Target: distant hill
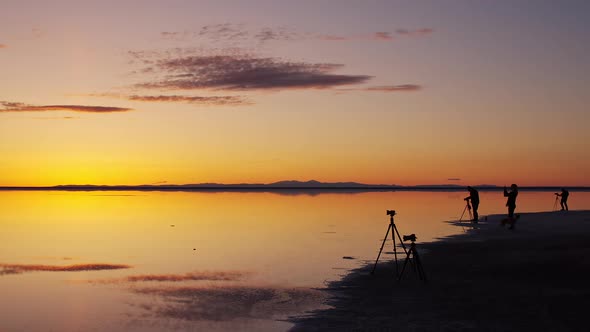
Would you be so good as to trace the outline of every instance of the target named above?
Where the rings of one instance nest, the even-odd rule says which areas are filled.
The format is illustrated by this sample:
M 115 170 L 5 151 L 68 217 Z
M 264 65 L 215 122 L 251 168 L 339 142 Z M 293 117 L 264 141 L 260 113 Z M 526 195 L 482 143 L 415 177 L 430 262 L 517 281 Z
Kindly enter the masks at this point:
M 465 190 L 465 185 L 451 184 L 424 184 L 412 186 L 408 186 L 379 184 L 366 184 L 354 182 L 322 182 L 314 180 L 307 181 L 289 180 L 285 180 L 266 184 L 262 183 L 245 183 L 231 184 L 209 183 L 185 184 L 156 184 L 134 185 L 66 185 L 31 187 L 21 186 L 0 186 L 0 190 L 58 190 L 81 191 L 118 191 L 116 190 L 125 191 L 255 191 L 308 192 L 351 192 L 374 191 L 416 191 L 437 190 L 458 191 Z M 557 190 L 561 187 L 543 186 L 532 186 L 528 187 L 521 187 L 520 190 Z M 473 187 L 482 190 L 501 190 L 503 187 L 487 184 L 473 185 Z M 571 190 L 585 191 L 590 190 L 590 187 L 567 187 Z
M 268 184 L 265 186 L 272 187 L 310 187 L 315 188 L 324 187 L 337 188 L 341 187 L 345 188 L 364 187 L 392 187 L 388 185 L 375 185 L 365 184 L 353 182 L 341 182 L 325 183 L 314 180 L 304 182 L 295 180 L 289 180 L 287 181 L 281 181 L 273 183 Z

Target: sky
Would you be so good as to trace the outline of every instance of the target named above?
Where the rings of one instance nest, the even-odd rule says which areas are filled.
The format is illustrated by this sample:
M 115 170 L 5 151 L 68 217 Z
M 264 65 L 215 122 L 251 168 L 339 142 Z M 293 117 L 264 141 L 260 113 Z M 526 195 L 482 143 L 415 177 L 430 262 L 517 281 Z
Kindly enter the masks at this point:
M 67 184 L 108 184 L 265 183 L 283 180 L 353 181 L 371 184 L 462 184 L 590 186 L 590 112 L 590 26 L 588 1 L 212 1 L 3 1 L 0 18 L 0 186 L 33 186 Z

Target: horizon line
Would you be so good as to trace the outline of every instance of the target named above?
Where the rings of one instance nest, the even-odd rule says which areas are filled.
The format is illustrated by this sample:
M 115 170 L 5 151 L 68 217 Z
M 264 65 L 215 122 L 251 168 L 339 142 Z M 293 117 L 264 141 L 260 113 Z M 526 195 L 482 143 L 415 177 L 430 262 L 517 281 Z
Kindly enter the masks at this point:
M 354 191 L 403 191 L 438 190 L 457 191 L 464 190 L 468 185 L 449 184 L 403 185 L 366 184 L 353 182 L 321 182 L 313 180 L 304 182 L 290 180 L 264 184 L 260 183 L 244 183 L 234 184 L 212 183 L 182 184 L 153 184 L 131 185 L 93 185 L 89 184 L 79 185 L 72 184 L 64 185 L 40 186 L 0 186 L 0 191 L 16 191 L 20 190 L 29 191 L 141 191 L 257 191 L 261 192 L 268 191 Z M 570 190 L 578 190 L 583 191 L 590 190 L 590 186 L 566 186 L 544 185 L 519 186 L 520 190 L 557 190 L 566 187 Z M 471 185 L 479 190 L 488 191 L 501 190 L 505 187 L 491 184 Z

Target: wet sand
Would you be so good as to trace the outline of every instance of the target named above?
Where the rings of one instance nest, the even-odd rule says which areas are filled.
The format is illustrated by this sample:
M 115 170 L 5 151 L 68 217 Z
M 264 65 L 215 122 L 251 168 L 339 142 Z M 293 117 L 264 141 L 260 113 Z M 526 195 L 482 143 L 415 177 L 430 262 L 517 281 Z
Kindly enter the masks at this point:
M 590 211 L 523 213 L 514 230 L 499 226 L 504 216 L 491 216 L 463 234 L 434 243 L 416 243 L 429 282 L 420 282 L 412 270 L 406 271 L 401 282 L 396 282 L 394 261 L 380 262 L 374 275 L 370 275 L 372 264 L 356 270 L 341 280 L 330 284 L 326 290 L 330 296 L 328 303 L 332 308 L 313 312 L 303 317 L 294 318 L 295 325 L 291 331 L 323 331 L 328 330 L 351 331 L 579 331 L 588 329 L 587 315 L 590 303 Z

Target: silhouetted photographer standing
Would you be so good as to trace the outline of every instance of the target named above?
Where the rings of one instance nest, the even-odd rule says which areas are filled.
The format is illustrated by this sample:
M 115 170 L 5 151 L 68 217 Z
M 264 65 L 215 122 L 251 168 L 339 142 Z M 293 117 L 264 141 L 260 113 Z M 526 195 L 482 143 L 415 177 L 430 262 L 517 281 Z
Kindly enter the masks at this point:
M 561 188 L 561 195 L 560 193 L 556 193 L 554 194 L 561 197 L 560 206 L 561 204 L 561 211 L 568 211 L 569 209 L 567 203 L 567 202 L 569 195 L 569 191 L 564 188 Z
M 508 208 L 508 216 L 510 219 L 514 219 L 514 213 L 516 206 L 516 199 L 518 195 L 518 188 L 516 184 L 512 184 L 511 186 L 511 190 L 512 191 L 508 192 L 506 187 L 504 187 L 504 197 L 508 197 L 506 205 Z
M 478 220 L 478 209 L 480 201 L 479 199 L 479 195 L 478 191 L 474 188 L 468 185 L 467 189 L 471 195 L 463 199 L 466 201 L 470 200 L 473 210 L 473 220 L 471 221 L 477 222 Z

